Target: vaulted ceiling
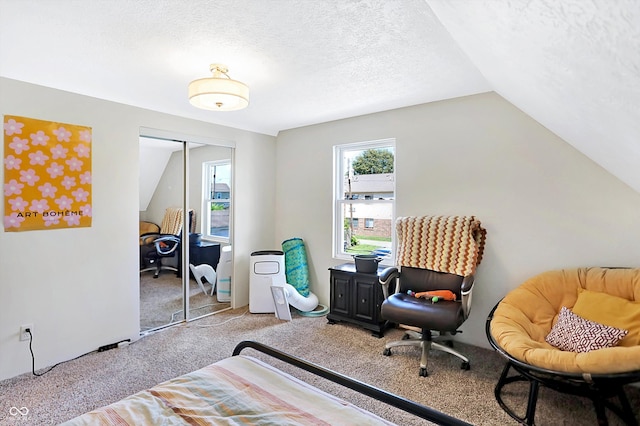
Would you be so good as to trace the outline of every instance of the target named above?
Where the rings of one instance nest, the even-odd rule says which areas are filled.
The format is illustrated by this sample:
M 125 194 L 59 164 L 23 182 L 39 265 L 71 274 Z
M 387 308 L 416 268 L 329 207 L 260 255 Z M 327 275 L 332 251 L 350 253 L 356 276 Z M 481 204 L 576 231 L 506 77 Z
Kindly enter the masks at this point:
M 207 0 L 0 0 L 0 76 L 191 118 L 272 135 L 286 129 L 402 107 L 490 91 L 496 92 L 640 193 L 640 4 L 635 0 Z M 228 64 L 230 76 L 251 86 L 251 99 L 248 109 L 232 112 L 210 112 L 191 107 L 186 96 L 189 81 L 208 76 L 210 63 Z

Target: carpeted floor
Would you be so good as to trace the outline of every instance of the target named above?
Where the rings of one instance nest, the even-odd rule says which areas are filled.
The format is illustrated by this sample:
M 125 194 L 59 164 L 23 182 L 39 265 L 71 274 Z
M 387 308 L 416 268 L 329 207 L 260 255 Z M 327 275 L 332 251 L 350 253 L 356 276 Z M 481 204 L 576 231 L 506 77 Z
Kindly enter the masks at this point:
M 140 274 L 140 327 L 143 332 L 165 326 L 172 323 L 179 322 L 184 319 L 181 278 L 177 277 L 173 271 L 163 271 L 158 278 L 153 279 L 153 272 L 144 272 Z M 202 292 L 195 279 L 191 278 L 189 284 L 189 308 L 191 319 L 230 307 L 230 303 L 222 303 L 217 301 L 216 294 L 211 296 Z M 205 289 L 209 294 L 211 290 L 210 285 L 205 284 Z
M 429 378 L 418 377 L 419 350 L 412 348 L 396 349 L 391 357 L 381 355 L 385 342 L 400 339 L 402 330 L 389 330 L 381 340 L 359 327 L 342 324 L 328 325 L 325 317 L 303 317 L 294 313 L 292 322 L 279 321 L 271 314 L 249 314 L 245 308 L 225 311 L 187 324 L 177 325 L 149 335 L 127 347 L 88 355 L 60 365 L 41 377 L 26 374 L 0 382 L 0 425 L 54 425 L 174 377 L 202 367 L 230 355 L 235 345 L 242 340 L 260 341 L 365 382 L 437 409 L 476 425 L 512 425 L 516 423 L 502 411 L 494 399 L 493 390 L 503 366 L 503 360 L 494 351 L 461 344 L 455 345 L 471 359 L 471 371 L 461 370 L 458 359 L 444 353 L 434 352 L 429 363 Z M 536 425 L 597 425 L 591 403 L 584 399 L 560 394 L 541 388 L 536 419 Z M 306 373 L 296 372 L 295 367 L 281 365 L 254 351 L 246 351 L 246 355 L 253 355 L 344 399 L 348 400 L 400 425 L 423 425 L 427 423 L 383 404 Z M 640 389 L 629 387 L 629 397 L 640 418 Z M 525 402 L 525 389 L 510 391 L 511 400 Z M 25 416 L 9 414 L 10 407 L 28 407 L 29 413 Z M 611 425 L 621 424 L 615 418 L 611 418 Z

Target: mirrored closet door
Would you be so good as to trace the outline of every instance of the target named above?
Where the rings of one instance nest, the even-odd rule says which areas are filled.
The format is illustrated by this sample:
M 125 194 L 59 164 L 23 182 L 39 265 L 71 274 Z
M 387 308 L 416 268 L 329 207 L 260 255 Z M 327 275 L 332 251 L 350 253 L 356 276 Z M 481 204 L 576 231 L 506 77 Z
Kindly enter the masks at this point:
M 230 308 L 231 282 L 232 195 L 233 147 L 186 141 L 163 137 L 141 135 L 140 140 L 140 326 L 142 334 L 177 323 L 194 319 Z

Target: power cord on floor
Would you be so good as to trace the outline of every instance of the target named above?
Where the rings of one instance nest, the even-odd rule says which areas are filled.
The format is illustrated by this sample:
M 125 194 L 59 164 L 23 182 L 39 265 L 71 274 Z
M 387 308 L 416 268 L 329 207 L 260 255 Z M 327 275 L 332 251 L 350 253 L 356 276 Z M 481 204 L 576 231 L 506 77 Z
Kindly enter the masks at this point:
M 29 347 L 32 359 L 32 374 L 35 376 L 42 376 L 49 372 L 59 365 L 72 360 L 78 359 L 96 351 L 92 351 L 81 355 L 77 357 L 70 360 L 60 362 L 52 366 L 47 370 L 41 373 L 36 373 L 35 368 L 35 357 L 34 352 L 32 347 L 33 339 L 33 335 L 30 329 L 26 328 L 25 332 L 29 334 Z

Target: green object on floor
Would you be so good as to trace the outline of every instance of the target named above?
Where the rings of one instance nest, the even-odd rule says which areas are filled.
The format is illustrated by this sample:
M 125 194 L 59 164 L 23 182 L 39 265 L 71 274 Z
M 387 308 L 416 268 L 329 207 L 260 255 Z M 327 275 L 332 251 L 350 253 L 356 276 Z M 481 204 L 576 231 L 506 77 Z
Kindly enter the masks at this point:
M 304 243 L 301 238 L 293 238 L 283 241 L 282 246 L 285 256 L 285 271 L 287 283 L 291 284 L 303 297 L 308 297 L 309 293 L 309 274 L 306 251 Z

